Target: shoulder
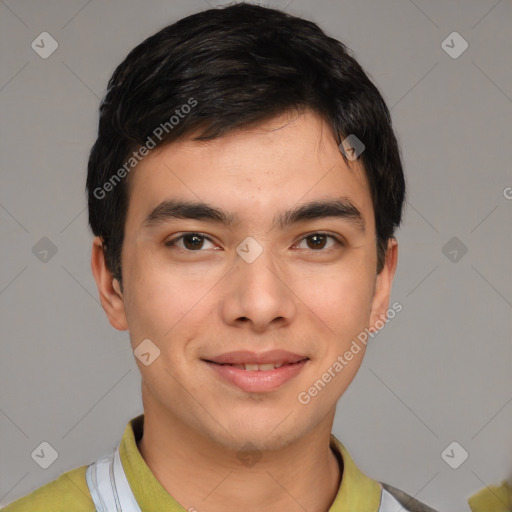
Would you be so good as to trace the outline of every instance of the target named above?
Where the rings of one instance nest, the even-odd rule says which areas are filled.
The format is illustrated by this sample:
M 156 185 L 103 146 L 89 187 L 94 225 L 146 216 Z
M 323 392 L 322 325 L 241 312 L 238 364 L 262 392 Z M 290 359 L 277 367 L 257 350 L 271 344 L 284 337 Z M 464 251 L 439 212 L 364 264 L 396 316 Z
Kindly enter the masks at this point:
M 437 511 L 417 500 L 411 496 L 400 490 L 387 484 L 380 482 L 383 489 L 383 492 L 386 491 L 402 506 L 404 511 L 411 512 L 437 512 Z
M 87 466 L 83 466 L 61 474 L 57 479 L 46 484 L 27 495 L 13 502 L 1 509 L 4 512 L 68 512 L 72 510 L 74 512 L 95 512 L 95 507 L 88 489 L 85 477 Z

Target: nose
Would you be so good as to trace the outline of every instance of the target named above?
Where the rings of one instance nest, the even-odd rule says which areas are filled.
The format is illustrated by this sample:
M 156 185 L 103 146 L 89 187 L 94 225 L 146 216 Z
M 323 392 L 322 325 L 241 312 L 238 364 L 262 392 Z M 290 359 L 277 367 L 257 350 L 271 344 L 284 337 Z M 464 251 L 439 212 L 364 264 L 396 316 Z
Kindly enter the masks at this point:
M 291 323 L 297 311 L 297 299 L 293 292 L 293 285 L 290 281 L 290 274 L 283 270 L 276 260 L 277 256 L 269 250 L 261 250 L 259 254 L 255 259 L 238 256 L 228 279 L 229 284 L 222 305 L 221 313 L 225 322 L 230 325 L 249 329 L 256 333 L 261 333 L 267 330 L 282 327 Z M 244 255 L 242 243 L 239 254 Z

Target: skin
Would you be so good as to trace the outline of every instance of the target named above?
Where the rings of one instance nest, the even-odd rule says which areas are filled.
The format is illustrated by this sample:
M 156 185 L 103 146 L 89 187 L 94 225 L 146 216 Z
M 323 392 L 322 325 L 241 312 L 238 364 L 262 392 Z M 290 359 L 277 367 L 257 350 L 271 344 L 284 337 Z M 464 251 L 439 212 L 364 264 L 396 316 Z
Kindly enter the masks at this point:
M 346 164 L 327 124 L 314 112 L 284 114 L 253 128 L 237 131 L 208 142 L 178 141 L 150 153 L 130 176 L 130 196 L 122 254 L 123 291 L 106 267 L 99 237 L 93 240 L 92 267 L 103 307 L 113 328 L 129 331 L 133 349 L 148 338 L 160 349 L 160 355 L 149 367 L 136 360 L 141 373 L 145 423 L 139 449 L 148 466 L 165 489 L 186 508 L 195 507 L 199 512 L 260 511 L 327 511 L 334 500 L 340 484 L 340 469 L 329 443 L 337 402 L 359 370 L 365 347 L 305 406 L 297 400 L 349 347 L 358 334 L 386 317 L 399 248 L 394 237 L 389 241 L 384 268 L 377 276 L 374 214 L 368 183 L 358 160 Z M 247 393 L 221 379 L 200 359 L 235 350 L 267 351 L 278 347 L 311 358 L 300 374 L 272 392 Z M 364 234 L 346 219 L 329 218 L 306 221 L 282 229 L 271 226 L 275 214 L 311 200 L 342 197 L 348 197 L 362 213 L 367 227 Z M 233 227 L 201 220 L 177 219 L 146 229 L 142 220 L 160 201 L 173 198 L 203 201 L 239 215 L 240 223 Z M 239 257 L 235 249 L 248 236 L 255 238 L 264 252 L 250 264 Z M 196 251 L 182 241 L 172 248 L 163 244 L 181 234 L 198 232 L 210 238 Z M 262 458 L 250 467 L 241 463 L 236 454 L 249 441 L 258 448 Z M 305 237 L 324 230 L 343 241 L 343 247 L 328 237 L 320 248 Z

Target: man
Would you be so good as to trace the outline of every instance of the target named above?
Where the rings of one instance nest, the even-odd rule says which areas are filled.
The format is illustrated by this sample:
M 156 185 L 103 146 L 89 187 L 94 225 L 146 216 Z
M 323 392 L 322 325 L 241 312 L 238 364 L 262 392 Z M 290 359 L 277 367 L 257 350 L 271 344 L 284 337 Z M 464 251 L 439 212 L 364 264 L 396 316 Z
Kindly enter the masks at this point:
M 99 134 L 90 154 L 87 183 L 89 219 L 93 233 L 92 268 L 104 310 L 113 328 L 128 331 L 142 379 L 144 414 L 130 421 L 116 450 L 88 466 L 75 469 L 7 507 L 5 512 L 38 511 L 264 511 L 352 512 L 433 511 L 401 491 L 367 477 L 356 466 L 343 444 L 331 433 L 337 402 L 360 368 L 369 333 L 379 329 L 393 310 L 388 304 L 399 251 L 393 231 L 400 225 L 405 191 L 402 165 L 388 110 L 379 92 L 343 44 L 325 35 L 314 23 L 260 6 L 242 4 L 201 12 L 178 21 L 138 45 L 115 70 L 100 108 Z

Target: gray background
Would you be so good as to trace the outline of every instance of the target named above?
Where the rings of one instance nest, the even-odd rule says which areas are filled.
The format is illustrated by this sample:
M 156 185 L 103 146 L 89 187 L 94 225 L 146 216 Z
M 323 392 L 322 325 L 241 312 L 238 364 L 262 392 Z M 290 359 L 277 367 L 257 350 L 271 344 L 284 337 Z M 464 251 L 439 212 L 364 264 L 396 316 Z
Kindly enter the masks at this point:
M 394 485 L 441 510 L 467 511 L 466 497 L 488 484 L 498 484 L 512 473 L 512 271 L 512 200 L 505 198 L 512 185 L 511 159 L 512 89 L 512 1 L 330 0 L 283 0 L 269 4 L 316 21 L 329 33 L 346 43 L 377 84 L 390 108 L 402 150 L 409 190 L 404 224 L 399 233 L 399 263 L 391 300 L 403 303 L 403 310 L 373 339 L 360 372 L 339 403 L 334 432 L 348 448 L 359 467 L 371 477 Z M 127 335 L 111 328 L 101 308 L 90 268 L 90 243 L 84 190 L 88 152 L 95 138 L 99 100 L 115 67 L 137 43 L 178 18 L 222 2 L 188 1 L 0 0 L 0 83 L 1 133 L 0 245 L 2 249 L 0 279 L 1 350 L 0 367 L 0 428 L 1 434 L 0 505 L 5 505 L 72 468 L 86 464 L 116 445 L 128 420 L 142 411 L 139 376 Z M 50 442 L 60 456 L 48 469 L 39 468 L 30 455 L 42 441 Z M 60 46 L 48 59 L 42 59 L 30 46 L 42 31 L 48 31 Z M 470 454 L 468 460 L 453 470 L 440 455 L 455 440 Z M 470 44 L 467 50 L 454 60 L 440 44 L 455 30 Z M 43 236 L 51 240 L 58 252 L 42 262 L 31 249 Z M 459 245 L 442 249 L 453 236 Z M 461 243 L 468 249 L 462 258 Z

